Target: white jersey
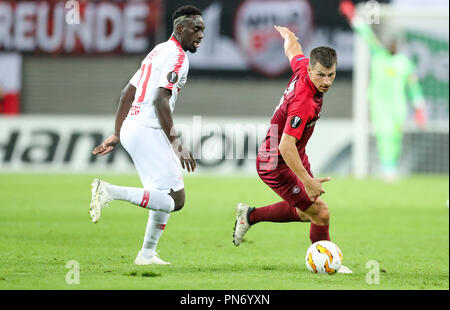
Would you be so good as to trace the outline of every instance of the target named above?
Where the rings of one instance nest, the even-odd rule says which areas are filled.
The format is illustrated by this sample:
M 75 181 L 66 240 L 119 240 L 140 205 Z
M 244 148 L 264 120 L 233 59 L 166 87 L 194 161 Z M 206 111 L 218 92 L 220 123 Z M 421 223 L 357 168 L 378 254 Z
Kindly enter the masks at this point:
M 137 121 L 143 125 L 155 128 L 161 128 L 156 113 L 154 102 L 159 86 L 173 91 L 169 102 L 172 113 L 173 112 L 177 98 L 179 92 L 186 82 L 189 66 L 189 62 L 186 54 L 177 40 L 173 36 L 167 41 L 157 45 L 146 57 L 141 63 L 141 67 L 130 80 L 130 84 L 136 87 L 136 92 L 135 97 L 126 119 Z

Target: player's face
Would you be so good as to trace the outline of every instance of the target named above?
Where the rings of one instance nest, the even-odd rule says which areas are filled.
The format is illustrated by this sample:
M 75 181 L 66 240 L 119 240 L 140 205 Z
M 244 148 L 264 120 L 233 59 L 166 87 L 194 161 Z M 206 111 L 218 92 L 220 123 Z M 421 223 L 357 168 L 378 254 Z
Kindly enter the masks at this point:
M 390 41 L 388 45 L 388 49 L 391 54 L 391 55 L 395 55 L 396 54 L 398 49 L 397 46 L 397 42 L 395 41 Z
M 181 43 L 184 49 L 189 51 L 192 53 L 196 52 L 203 38 L 203 33 L 205 26 L 202 17 L 199 15 L 194 15 L 190 21 L 185 24 L 182 31 L 180 35 Z
M 328 91 L 331 87 L 334 81 L 336 74 L 336 63 L 331 68 L 327 68 L 318 62 L 316 62 L 313 67 L 308 66 L 308 73 L 311 80 L 319 92 L 324 93 Z

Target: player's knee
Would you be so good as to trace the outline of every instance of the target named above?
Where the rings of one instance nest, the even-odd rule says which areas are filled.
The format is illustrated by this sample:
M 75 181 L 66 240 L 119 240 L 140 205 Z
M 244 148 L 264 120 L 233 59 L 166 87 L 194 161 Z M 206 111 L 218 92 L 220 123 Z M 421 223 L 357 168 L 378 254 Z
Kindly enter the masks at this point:
M 329 225 L 330 215 L 329 209 L 326 203 L 322 201 L 321 205 L 320 206 L 318 214 L 318 218 L 322 224 L 323 225 Z
M 184 191 L 183 193 L 180 193 L 173 198 L 173 200 L 175 203 L 175 210 L 173 211 L 177 211 L 183 209 L 185 200 L 186 200 L 186 196 L 184 195 Z
M 330 216 L 329 210 L 327 205 L 323 200 L 319 199 L 313 204 L 313 208 L 311 208 L 307 210 L 311 219 L 312 222 L 319 225 L 327 225 L 329 224 Z
M 320 211 L 319 213 L 319 217 L 322 222 L 324 225 L 328 225 L 329 223 L 330 218 L 330 214 L 328 208 L 325 209 Z
M 175 211 L 181 210 L 184 207 L 185 201 L 184 197 L 182 198 L 181 198 L 174 200 L 175 204 L 174 212 Z
M 169 195 L 173 198 L 174 202 L 174 211 L 176 211 L 180 210 L 184 207 L 185 201 L 185 194 L 184 189 L 178 190 L 180 191 L 174 192 L 171 188 Z

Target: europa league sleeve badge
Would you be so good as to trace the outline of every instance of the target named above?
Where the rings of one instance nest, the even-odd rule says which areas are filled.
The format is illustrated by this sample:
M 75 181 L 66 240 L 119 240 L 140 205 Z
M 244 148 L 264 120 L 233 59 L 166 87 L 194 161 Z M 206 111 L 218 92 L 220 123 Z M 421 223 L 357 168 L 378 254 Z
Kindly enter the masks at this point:
M 294 129 L 299 127 L 302 122 L 302 120 L 299 116 L 295 116 L 291 119 L 290 124 L 293 129 L 294 127 Z
M 168 83 L 175 84 L 178 80 L 178 73 L 174 71 L 167 73 L 167 80 L 170 82 Z

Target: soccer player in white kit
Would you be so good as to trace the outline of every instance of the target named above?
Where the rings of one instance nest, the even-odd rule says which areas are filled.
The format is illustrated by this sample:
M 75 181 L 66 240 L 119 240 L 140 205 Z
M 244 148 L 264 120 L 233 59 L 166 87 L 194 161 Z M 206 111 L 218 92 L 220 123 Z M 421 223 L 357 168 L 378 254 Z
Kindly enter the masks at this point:
M 180 210 L 184 205 L 185 199 L 184 184 L 180 167 L 190 172 L 195 170 L 197 164 L 190 151 L 182 145 L 173 126 L 172 114 L 179 91 L 186 83 L 189 65 L 186 50 L 195 53 L 202 39 L 205 26 L 199 9 L 191 5 L 178 8 L 172 15 L 173 33 L 169 40 L 156 46 L 142 62 L 140 67 L 122 92 L 116 116 L 115 133 L 94 149 L 93 154 L 102 156 L 114 150 L 115 146 L 120 143 L 130 155 L 142 182 L 143 188 L 116 186 L 96 178 L 92 184 L 92 197 L 89 214 L 95 224 L 100 218 L 102 209 L 115 199 L 127 201 L 139 206 L 149 209 L 149 217 L 142 247 L 135 260 L 137 265 L 158 264 L 170 264 L 157 257 L 156 246 L 172 212 Z

